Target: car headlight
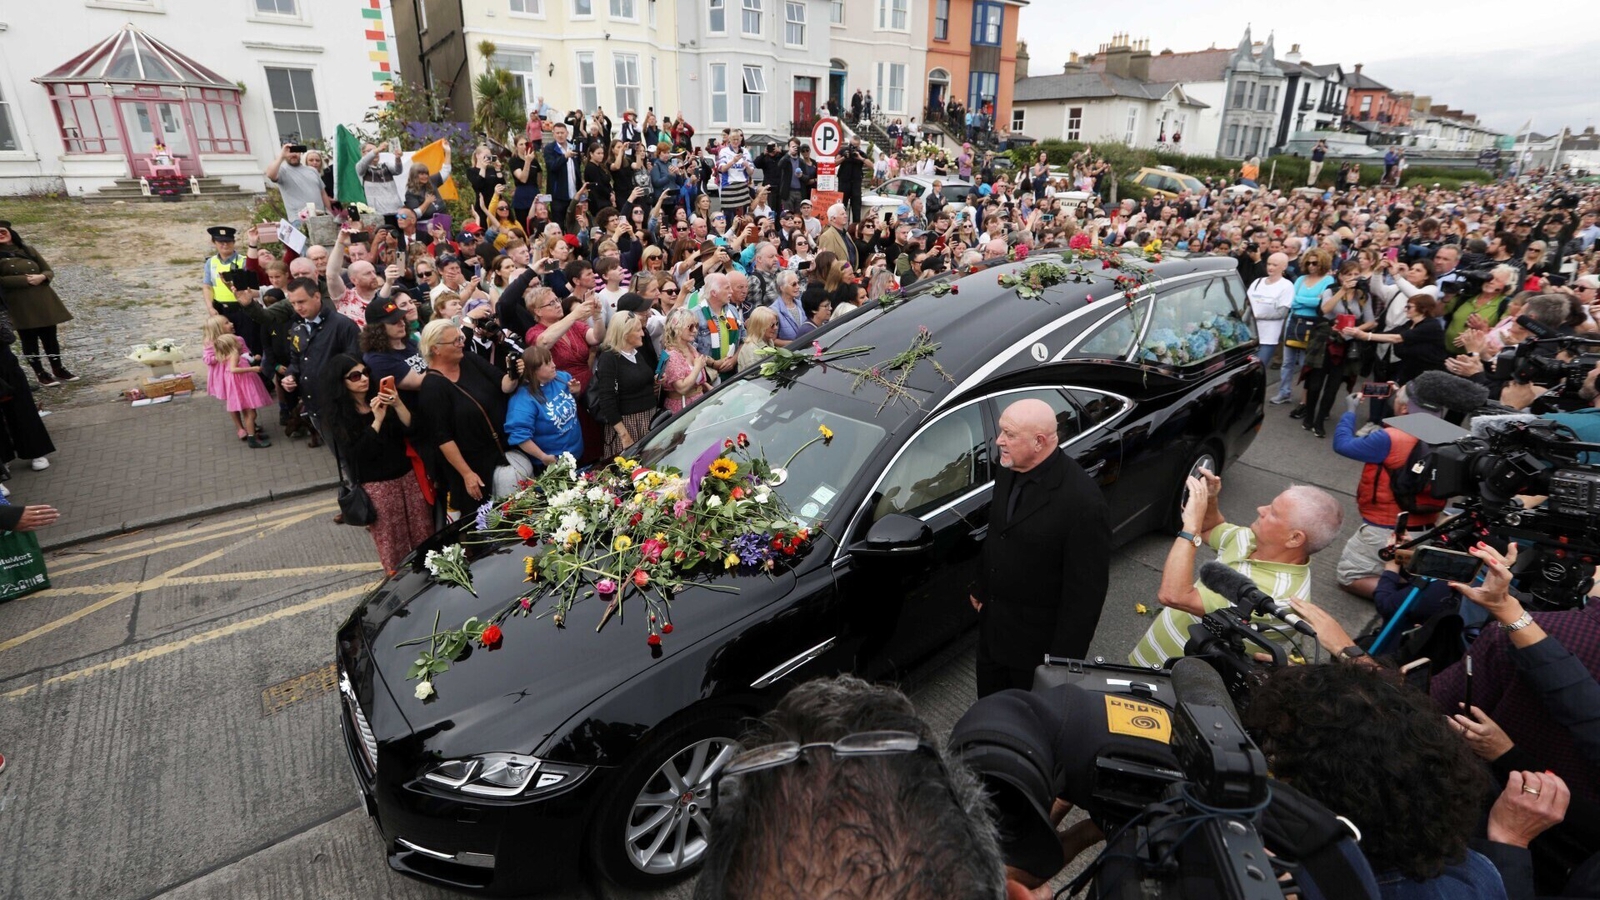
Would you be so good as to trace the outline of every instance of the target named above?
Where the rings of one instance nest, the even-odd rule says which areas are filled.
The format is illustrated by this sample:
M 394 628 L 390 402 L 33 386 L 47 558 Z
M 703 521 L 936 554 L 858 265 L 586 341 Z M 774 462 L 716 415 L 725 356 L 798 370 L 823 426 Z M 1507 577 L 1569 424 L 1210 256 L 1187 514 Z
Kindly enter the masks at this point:
M 492 797 L 534 796 L 555 791 L 575 782 L 587 771 L 586 767 L 547 761 L 535 757 L 511 753 L 487 753 L 481 755 L 436 763 L 422 774 L 425 780 L 464 793 Z

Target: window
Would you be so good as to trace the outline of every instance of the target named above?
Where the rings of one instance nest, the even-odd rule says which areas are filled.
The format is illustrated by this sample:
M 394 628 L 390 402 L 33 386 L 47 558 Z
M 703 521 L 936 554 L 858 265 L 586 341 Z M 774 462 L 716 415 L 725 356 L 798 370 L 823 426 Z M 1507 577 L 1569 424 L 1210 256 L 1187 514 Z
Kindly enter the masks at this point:
M 12 119 L 11 103 L 7 99 L 1 90 L 0 93 L 0 152 L 15 152 L 20 150 L 20 145 Z
M 991 46 L 999 46 L 1003 29 L 1004 6 L 994 0 L 978 0 L 974 3 L 973 12 L 972 43 L 976 45 Z
M 651 108 L 661 108 L 659 92 L 660 79 L 659 68 L 659 59 L 653 55 L 650 60 L 651 82 Z M 654 3 L 651 3 L 651 9 L 654 10 Z
M 830 7 L 830 20 L 831 24 L 840 25 L 844 24 L 845 6 L 844 0 L 831 0 Z
M 323 139 L 317 101 L 310 70 L 268 67 L 265 71 L 280 143 L 310 143 Z
M 722 124 L 729 122 L 728 99 L 728 84 L 727 65 L 723 63 L 715 63 L 710 66 L 711 123 Z
M 419 33 L 424 33 L 428 30 L 426 0 L 413 0 L 415 18 L 417 22 Z M 515 0 L 513 0 L 513 9 L 515 4 Z M 540 0 L 533 0 L 537 3 Z
M 1083 107 L 1069 107 L 1064 138 L 1069 141 L 1077 141 L 1081 139 Z
M 122 146 L 112 100 L 108 95 L 91 95 L 89 86 L 81 84 L 58 84 L 49 86 L 61 125 L 63 143 L 68 153 L 122 153 Z
M 956 410 L 936 421 L 914 437 L 880 482 L 873 500 L 872 523 L 890 514 L 922 515 L 991 481 L 988 447 L 979 404 L 972 404 Z
M 1245 105 L 1246 82 L 1241 81 L 1236 81 L 1234 85 L 1233 99 L 1231 105 L 1235 107 L 1241 107 Z
M 257 14 L 299 17 L 300 13 L 297 7 L 297 0 L 253 0 Z
M 950 0 L 935 0 L 934 38 L 938 40 L 948 40 L 950 9 Z
M 591 112 L 597 109 L 599 105 L 596 71 L 595 55 L 591 50 L 577 53 L 578 69 L 579 101 L 579 108 L 587 112 Z
M 522 95 L 524 106 L 531 107 L 539 95 L 539 50 L 526 51 L 506 49 L 497 51 L 490 59 L 490 66 L 510 72 Z
M 878 0 L 878 7 L 877 28 L 881 30 L 885 29 L 903 31 L 908 29 L 908 19 L 909 15 L 908 6 L 909 0 Z
M 593 7 L 593 0 L 573 0 L 573 16 L 585 18 L 594 16 Z
M 884 105 L 884 111 L 891 113 L 904 112 L 906 68 L 904 64 L 879 62 L 876 67 L 876 89 L 879 99 Z
M 708 0 L 708 32 L 716 34 L 726 33 L 726 6 L 727 0 Z
M 637 20 L 636 0 L 610 0 L 609 9 L 610 17 L 614 19 Z
M 1257 85 L 1253 82 L 1247 84 L 1247 90 L 1245 103 L 1243 104 L 1245 108 L 1249 108 L 1255 104 L 1255 101 Z
M 785 44 L 789 46 L 804 47 L 806 43 L 806 6 L 804 0 L 785 0 Z
M 1025 110 L 1020 108 L 1013 108 L 1010 127 L 1011 132 L 1020 132 L 1024 130 L 1025 120 Z
M 510 0 L 510 13 L 517 14 L 535 16 L 543 16 L 543 11 L 542 6 L 543 0 Z
M 1092 429 L 1117 417 L 1128 407 L 1129 402 L 1121 398 L 1092 389 L 1070 387 L 1065 390 L 1076 403 L 1081 413 L 1081 421 L 1085 429 Z
M 763 33 L 763 5 L 766 0 L 742 0 L 742 11 L 741 30 L 744 35 L 760 37 Z
M 1006 407 L 1020 400 L 1037 399 L 1047 404 L 1056 416 L 1057 444 L 1066 444 L 1082 432 L 1084 425 L 1079 409 L 1061 390 L 1053 388 L 1038 388 L 1021 391 L 1009 391 L 990 399 L 991 408 L 997 419 Z
M 1254 340 L 1254 332 L 1234 299 L 1227 291 L 1221 278 L 1203 284 L 1188 286 L 1157 298 L 1150 324 L 1139 352 L 1140 359 L 1166 365 L 1187 366 L 1202 362 L 1228 350 Z
M 1251 129 L 1250 149 L 1240 155 L 1253 155 L 1257 153 L 1261 143 L 1262 135 L 1262 126 L 1256 126 Z
M 615 81 L 616 111 L 619 115 L 628 110 L 636 110 L 640 104 L 639 58 L 637 54 L 619 54 L 613 55 Z
M 766 90 L 763 70 L 760 66 L 746 65 L 742 67 L 743 79 L 743 119 L 746 124 L 758 124 L 764 121 L 762 100 Z
M 1360 105 L 1360 113 L 1364 116 L 1370 112 L 1372 103 L 1372 97 L 1369 95 L 1365 95 L 1361 98 Z
M 1107 320 L 1095 328 L 1089 337 L 1072 349 L 1070 358 L 1124 359 L 1131 352 L 1144 318 L 1148 315 L 1150 303 L 1148 299 L 1135 300 L 1132 312 L 1125 305 Z
M 195 130 L 197 151 L 201 153 L 249 153 L 240 115 L 239 97 L 237 93 L 206 88 L 201 90 L 199 99 L 194 99 L 192 92 L 189 109 Z
M 1134 146 L 1138 119 L 1139 110 L 1137 106 L 1128 106 L 1124 139 L 1124 143 L 1130 146 Z
M 1237 142 L 1239 129 L 1239 125 L 1235 124 L 1229 126 L 1227 143 L 1226 144 L 1224 155 L 1231 157 L 1236 155 Z
M 972 72 L 969 77 L 969 93 L 967 108 L 973 111 L 982 111 L 986 103 L 992 103 L 997 96 L 998 86 L 998 73 L 986 72 Z
M 647 0 L 648 18 L 648 23 L 649 27 L 653 28 L 657 27 L 657 3 L 652 0 Z

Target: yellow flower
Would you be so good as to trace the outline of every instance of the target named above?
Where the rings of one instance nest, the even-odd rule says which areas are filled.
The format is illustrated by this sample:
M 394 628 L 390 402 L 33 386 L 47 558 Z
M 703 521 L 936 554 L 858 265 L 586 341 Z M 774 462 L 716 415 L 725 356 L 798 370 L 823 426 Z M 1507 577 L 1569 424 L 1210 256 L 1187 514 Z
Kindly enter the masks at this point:
M 626 535 L 620 535 L 615 538 L 613 549 L 619 552 L 628 550 L 633 544 L 631 538 Z
M 525 574 L 530 575 L 534 574 L 535 561 L 533 557 L 530 556 L 525 558 Z
M 1139 615 L 1148 615 L 1149 611 L 1148 607 L 1144 603 L 1139 603 L 1135 605 L 1134 611 Z
M 720 457 L 709 466 L 709 474 L 724 480 L 730 480 L 737 474 L 738 468 L 736 463 L 725 457 Z
M 834 432 L 829 427 L 824 424 L 820 424 L 818 430 L 825 443 L 831 442 L 834 436 Z
M 725 568 L 730 569 L 738 565 L 740 561 L 736 553 L 730 553 L 724 558 Z

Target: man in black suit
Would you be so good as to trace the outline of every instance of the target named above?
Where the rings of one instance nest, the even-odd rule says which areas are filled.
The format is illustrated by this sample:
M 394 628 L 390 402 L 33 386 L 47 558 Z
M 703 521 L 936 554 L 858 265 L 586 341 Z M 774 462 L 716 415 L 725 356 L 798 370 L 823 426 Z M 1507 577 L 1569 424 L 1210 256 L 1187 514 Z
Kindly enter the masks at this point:
M 553 125 L 554 140 L 544 146 L 542 150 L 547 176 L 547 188 L 551 197 L 550 221 L 564 225 L 567 211 L 579 192 L 582 181 L 578 146 L 568 143 L 568 130 L 565 124 Z
M 971 601 L 980 614 L 980 640 L 976 668 L 978 697 L 1009 688 L 1031 689 L 1034 670 L 1046 655 L 1085 658 L 1101 614 L 1108 586 L 1111 530 L 1108 507 L 1100 488 L 1082 468 L 1059 448 L 1054 410 L 1042 400 L 1026 399 L 1010 404 L 1000 418 L 997 444 L 1003 469 L 995 481 L 978 578 Z

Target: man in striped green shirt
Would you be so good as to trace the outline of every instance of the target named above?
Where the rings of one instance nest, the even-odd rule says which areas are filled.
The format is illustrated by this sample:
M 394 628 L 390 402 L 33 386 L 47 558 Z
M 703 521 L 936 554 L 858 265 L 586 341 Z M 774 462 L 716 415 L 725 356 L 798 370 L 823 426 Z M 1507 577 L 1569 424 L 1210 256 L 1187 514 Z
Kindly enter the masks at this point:
M 1262 591 L 1277 599 L 1310 599 L 1309 556 L 1331 544 L 1338 534 L 1344 512 L 1336 499 L 1321 489 L 1298 484 L 1285 490 L 1266 505 L 1257 508 L 1258 517 L 1249 527 L 1227 524 L 1219 510 L 1220 478 L 1205 470 L 1187 480 L 1189 495 L 1183 513 L 1183 532 L 1175 539 L 1164 566 L 1158 598 L 1164 607 L 1128 658 L 1132 665 L 1161 668 L 1167 660 L 1183 656 L 1189 629 L 1203 614 L 1229 606 L 1231 602 L 1195 581 L 1195 559 L 1201 538 L 1217 551 L 1219 561 L 1252 579 Z M 1283 636 L 1268 631 L 1268 637 L 1284 642 Z

